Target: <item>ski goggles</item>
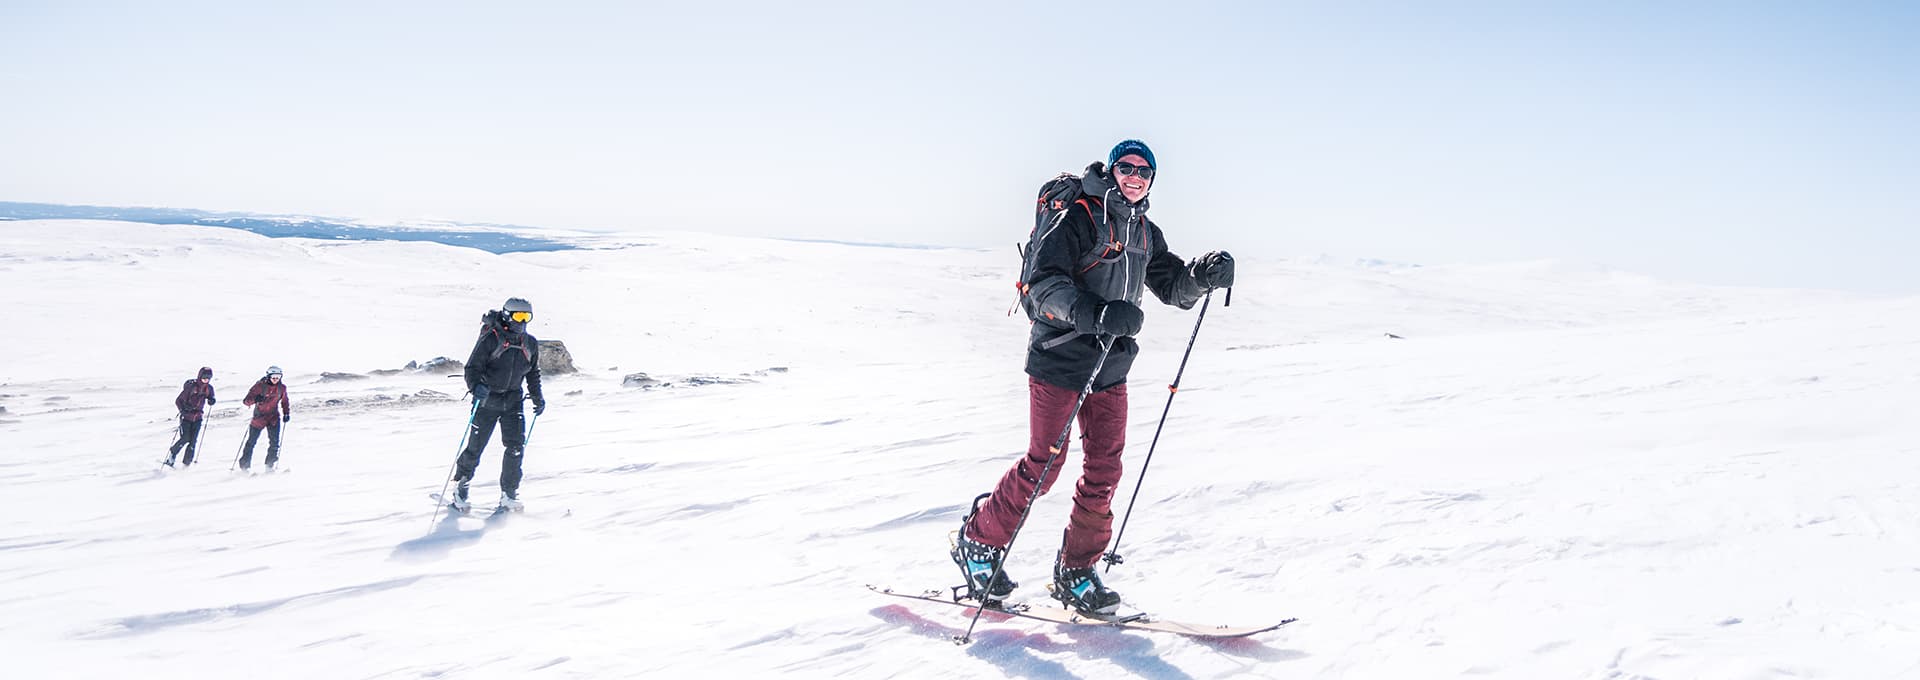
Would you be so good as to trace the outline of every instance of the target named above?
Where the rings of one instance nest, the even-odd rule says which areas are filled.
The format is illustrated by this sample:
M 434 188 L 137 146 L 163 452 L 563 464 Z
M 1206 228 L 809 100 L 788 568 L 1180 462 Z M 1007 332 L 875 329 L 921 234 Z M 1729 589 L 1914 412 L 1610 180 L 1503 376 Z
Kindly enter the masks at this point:
M 1115 173 L 1121 176 L 1137 176 L 1144 180 L 1152 180 L 1155 173 L 1154 168 L 1150 166 L 1141 166 L 1125 162 L 1115 162 L 1112 167 Z
M 518 323 L 526 323 L 530 321 L 533 313 L 524 311 L 516 311 L 508 313 L 508 318 L 512 321 Z

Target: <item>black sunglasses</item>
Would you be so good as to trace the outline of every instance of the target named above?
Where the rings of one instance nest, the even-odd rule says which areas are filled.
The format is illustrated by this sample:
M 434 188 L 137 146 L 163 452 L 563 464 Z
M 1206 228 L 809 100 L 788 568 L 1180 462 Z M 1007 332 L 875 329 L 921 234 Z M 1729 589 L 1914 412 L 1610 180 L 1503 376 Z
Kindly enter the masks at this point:
M 1137 176 L 1144 180 L 1152 180 L 1155 173 L 1154 168 L 1150 166 L 1141 166 L 1125 162 L 1117 162 L 1112 165 L 1114 172 L 1121 176 Z

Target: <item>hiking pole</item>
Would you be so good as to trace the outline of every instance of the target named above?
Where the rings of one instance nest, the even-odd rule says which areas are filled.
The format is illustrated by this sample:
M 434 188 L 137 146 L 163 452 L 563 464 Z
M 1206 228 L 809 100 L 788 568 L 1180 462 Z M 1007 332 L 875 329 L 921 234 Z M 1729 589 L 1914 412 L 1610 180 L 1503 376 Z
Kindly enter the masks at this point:
M 1102 334 L 1100 338 L 1101 351 L 1086 383 L 1080 391 L 1061 433 L 1050 449 L 1050 454 L 1032 493 L 1002 553 L 1002 558 L 985 584 L 989 591 L 1001 576 L 1005 565 L 1005 557 L 1009 555 L 1050 475 L 1056 461 L 1061 457 L 1072 431 L 1075 419 L 1092 391 L 1096 380 L 1115 341 L 1114 336 Z M 989 593 L 981 593 L 980 602 L 966 632 L 956 640 L 956 644 L 967 644 L 978 621 L 987 606 Z M 1103 321 L 1106 310 L 1103 306 L 1099 318 Z M 1020 463 L 1016 463 L 1016 471 Z
M 1123 562 L 1123 558 L 1118 552 L 1118 548 L 1139 493 L 1166 420 L 1173 400 L 1177 393 L 1184 371 L 1209 305 L 1212 291 L 1209 291 L 1204 298 L 1196 321 L 1194 330 L 1181 361 L 1174 380 L 1168 387 L 1170 392 L 1160 420 L 1157 426 L 1147 455 L 1142 464 L 1140 474 L 1119 529 L 1116 533 L 1111 548 L 1102 559 L 1108 564 L 1104 571 L 1109 573 L 1113 565 Z M 1230 300 L 1231 288 L 1226 296 Z
M 437 522 L 440 508 L 446 505 L 446 491 L 452 480 L 452 475 L 459 460 L 459 456 L 463 454 L 472 431 L 473 425 L 481 400 L 476 398 L 470 411 L 470 415 L 457 449 L 456 457 L 450 466 L 442 490 L 439 495 L 440 503 L 436 504 L 436 508 L 430 522 L 429 532 Z

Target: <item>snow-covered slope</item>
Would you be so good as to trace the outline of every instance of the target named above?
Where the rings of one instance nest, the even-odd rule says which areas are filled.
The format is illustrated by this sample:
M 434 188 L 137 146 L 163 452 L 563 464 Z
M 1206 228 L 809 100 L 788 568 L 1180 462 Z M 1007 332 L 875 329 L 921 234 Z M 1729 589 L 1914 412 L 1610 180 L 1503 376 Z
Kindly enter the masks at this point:
M 872 596 L 863 583 L 931 589 L 958 582 L 945 550 L 964 503 L 1010 465 L 1025 440 L 1022 320 L 1007 317 L 1014 264 L 1006 253 L 875 248 L 678 234 L 608 236 L 590 249 L 502 256 L 430 244 L 275 240 L 214 228 L 33 221 L 0 223 L 0 277 L 13 339 L 0 381 L 0 639 L 11 677 L 1116 677 L 1892 678 L 1920 673 L 1920 428 L 1909 415 L 1920 389 L 1920 300 L 1688 286 L 1546 263 L 1489 267 L 1354 267 L 1244 255 L 1232 307 L 1213 302 L 1109 583 L 1140 605 L 1177 618 L 1242 624 L 1298 615 L 1300 624 L 1253 639 L 1224 643 L 1023 621 L 983 621 L 966 648 L 945 641 L 968 625 L 962 610 Z M 365 372 L 470 349 L 479 313 L 513 294 L 534 301 L 536 335 L 567 341 L 584 373 L 549 379 L 551 408 L 532 433 L 523 517 L 429 521 L 466 415 L 458 381 L 419 373 L 322 383 L 321 372 Z M 243 432 L 237 398 L 269 362 L 286 367 L 295 403 L 282 476 L 231 477 L 225 471 Z M 1131 490 L 1195 312 L 1151 307 L 1136 369 L 1127 490 Z M 219 393 L 202 467 L 160 474 L 174 393 L 200 364 L 214 366 Z M 1039 596 L 1068 504 L 1059 491 L 1041 501 L 1009 564 L 1027 596 Z M 636 371 L 675 384 L 649 391 L 621 386 Z M 481 463 L 483 483 L 497 475 L 498 443 Z

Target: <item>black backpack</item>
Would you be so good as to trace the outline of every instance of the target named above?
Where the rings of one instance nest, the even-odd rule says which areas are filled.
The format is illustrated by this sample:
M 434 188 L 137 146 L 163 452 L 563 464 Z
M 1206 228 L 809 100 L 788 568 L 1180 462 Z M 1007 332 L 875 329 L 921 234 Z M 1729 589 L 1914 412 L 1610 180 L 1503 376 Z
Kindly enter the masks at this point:
M 1048 228 L 1060 222 L 1064 217 L 1066 210 L 1082 197 L 1082 175 L 1063 172 L 1042 185 L 1037 195 L 1035 222 L 1026 242 L 1017 245 L 1022 259 L 1021 273 L 1015 284 L 1018 295 L 1017 303 L 1026 313 L 1030 321 L 1038 319 L 1031 300 L 1029 280 L 1033 273 L 1033 263 L 1032 256 L 1039 245 L 1038 241 Z M 1096 163 L 1088 167 L 1087 172 L 1098 172 L 1102 164 Z
M 509 341 L 500 330 L 506 323 L 506 319 L 498 310 L 490 311 L 483 315 L 483 332 L 491 333 L 500 344 L 490 353 L 490 358 L 497 359 L 510 349 L 518 349 L 529 362 L 533 360 L 531 346 L 526 342 L 528 335 L 521 334 L 521 344 L 515 344 Z

